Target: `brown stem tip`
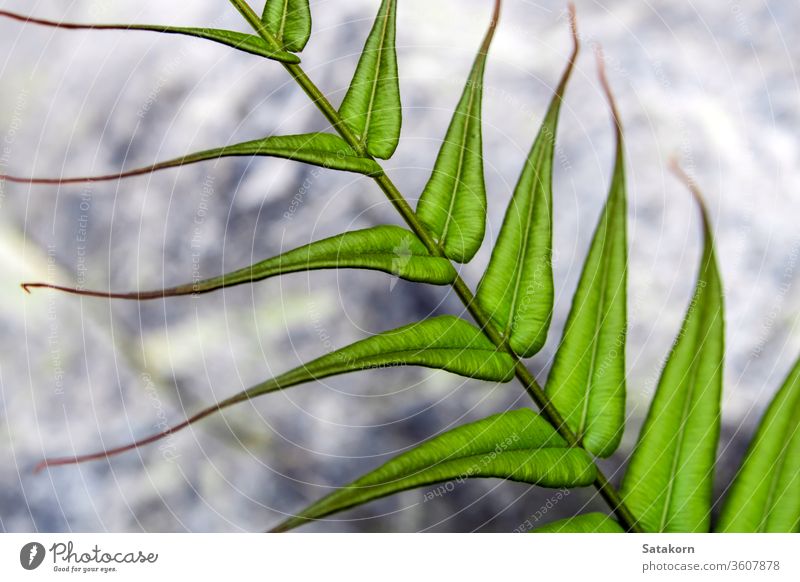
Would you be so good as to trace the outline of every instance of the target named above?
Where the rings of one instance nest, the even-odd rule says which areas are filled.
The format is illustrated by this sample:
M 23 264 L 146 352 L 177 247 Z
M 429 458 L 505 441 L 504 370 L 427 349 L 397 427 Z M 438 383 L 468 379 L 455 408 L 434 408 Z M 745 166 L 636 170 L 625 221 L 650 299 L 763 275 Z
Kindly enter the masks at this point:
M 79 464 L 87 462 L 105 459 L 127 452 L 134 450 L 146 445 L 156 442 L 173 434 L 218 410 L 220 408 L 216 406 L 205 410 L 179 424 L 151 436 L 126 445 L 88 454 L 73 456 L 51 458 L 47 458 L 38 463 L 33 469 L 33 473 L 37 474 L 49 467 Z
M 672 155 L 668 161 L 668 166 L 675 177 L 683 183 L 692 194 L 700 205 L 701 207 L 706 208 L 705 199 L 695 179 L 688 173 L 684 170 L 679 161 L 677 155 Z
M 62 185 L 91 183 L 117 180 L 149 174 L 154 172 L 184 164 L 182 163 L 169 162 L 167 163 L 154 165 L 129 171 L 97 176 L 83 176 L 58 178 L 24 177 L 4 174 L 0 174 L 0 181 L 7 181 L 13 183 L 36 185 Z
M 596 57 L 599 81 L 610 107 L 612 118 L 616 128 L 618 136 L 621 138 L 622 129 L 621 120 L 614 95 L 606 73 L 606 62 L 603 47 L 599 44 L 595 44 L 594 49 Z
M 570 28 L 573 42 L 573 50 L 571 60 L 574 61 L 577 57 L 580 45 L 580 36 L 578 30 L 577 16 L 575 4 L 572 2 L 568 2 L 568 11 Z
M 249 399 L 250 395 L 245 391 L 204 409 L 178 424 L 140 440 L 121 446 L 89 454 L 45 459 L 36 465 L 33 472 L 38 473 L 47 468 L 51 467 L 77 464 L 104 459 L 137 449 L 146 445 L 156 442 L 182 430 L 199 421 L 219 411 Z
M 119 293 L 115 292 L 88 290 L 82 288 L 63 286 L 41 282 L 28 282 L 20 284 L 24 291 L 30 294 L 32 289 L 50 289 L 80 296 L 110 299 L 139 300 L 137 301 L 159 299 L 176 296 L 202 293 L 205 290 L 194 290 L 192 286 L 188 286 L 149 291 L 139 291 Z

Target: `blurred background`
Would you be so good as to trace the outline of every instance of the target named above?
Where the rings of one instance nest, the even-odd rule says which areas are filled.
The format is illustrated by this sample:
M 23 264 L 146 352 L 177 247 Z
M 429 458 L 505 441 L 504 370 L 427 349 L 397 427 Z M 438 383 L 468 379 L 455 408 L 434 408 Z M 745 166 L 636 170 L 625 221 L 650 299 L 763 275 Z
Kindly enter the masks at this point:
M 351 271 L 299 274 L 205 296 L 138 303 L 82 298 L 45 291 L 25 295 L 18 284 L 34 280 L 112 290 L 151 289 L 218 274 L 345 230 L 399 221 L 371 180 L 279 160 L 239 158 L 201 164 L 115 183 L 54 187 L 0 183 L 0 531 L 259 531 L 421 441 L 458 424 L 530 403 L 518 384 L 494 385 L 418 368 L 367 371 L 298 387 L 229 409 L 163 442 L 117 458 L 31 474 L 41 457 L 93 451 L 128 442 L 290 367 L 371 334 L 436 314 L 461 313 L 460 303 L 443 288 L 405 283 L 380 273 Z M 584 48 L 562 109 L 555 180 L 555 316 L 547 347 L 528 364 L 544 382 L 608 183 L 614 144 L 608 111 L 598 86 L 592 46 L 601 42 L 627 134 L 630 256 L 629 419 L 622 448 L 602 465 L 617 482 L 691 295 L 700 248 L 699 220 L 689 194 L 665 171 L 666 160 L 676 153 L 706 191 L 714 221 L 727 296 L 727 355 L 718 490 L 731 480 L 756 423 L 799 351 L 797 265 L 800 252 L 800 90 L 796 73 L 800 44 L 788 40 L 800 26 L 800 7 L 788 0 L 739 0 L 714 2 L 586 0 L 577 5 Z M 326 123 L 278 64 L 196 39 L 137 32 L 59 31 L 0 18 L 0 173 L 27 175 L 103 174 L 266 135 L 325 130 Z M 563 2 L 508 0 L 488 63 L 483 124 L 490 217 L 482 251 L 461 273 L 474 287 L 487 261 L 517 176 L 571 47 Z M 398 48 L 404 116 L 401 145 L 386 167 L 407 197 L 415 200 L 423 188 L 491 12 L 490 0 L 402 0 L 398 14 Z M 473 480 L 427 502 L 424 489 L 407 492 L 306 527 L 307 531 L 513 531 L 527 520 L 540 524 L 582 509 L 605 509 L 591 488 L 564 493 L 496 480 Z M 0 7 L 44 18 L 91 22 L 158 23 L 247 30 L 225 0 L 106 2 L 102 1 L 0 0 Z M 302 56 L 305 69 L 336 105 L 340 102 L 379 4 L 378 0 L 312 0 L 315 33 Z

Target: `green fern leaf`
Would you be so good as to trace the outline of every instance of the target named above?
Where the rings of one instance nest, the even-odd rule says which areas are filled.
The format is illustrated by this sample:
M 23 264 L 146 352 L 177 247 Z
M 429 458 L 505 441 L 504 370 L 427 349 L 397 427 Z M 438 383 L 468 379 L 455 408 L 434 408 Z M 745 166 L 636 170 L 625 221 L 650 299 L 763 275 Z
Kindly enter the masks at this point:
M 511 356 L 497 349 L 478 328 L 459 318 L 452 316 L 441 316 L 375 335 L 325 355 L 274 378 L 243 391 L 197 413 L 185 421 L 164 431 L 130 444 L 96 453 L 74 457 L 47 459 L 38 465 L 37 471 L 50 466 L 71 464 L 110 457 L 159 440 L 223 409 L 259 396 L 328 377 L 367 369 L 400 366 L 419 366 L 444 370 L 467 377 L 496 382 L 509 382 L 515 375 L 515 362 Z
M 581 443 L 590 453 L 606 458 L 618 447 L 624 429 L 625 415 L 625 351 L 627 328 L 626 280 L 627 276 L 626 203 L 623 139 L 619 118 L 609 89 L 608 94 L 616 130 L 616 157 L 609 195 L 595 232 L 573 300 L 560 345 L 555 357 L 546 388 L 547 393 Z M 601 72 L 604 87 L 608 86 Z
M 623 499 L 647 532 L 709 532 L 713 489 L 713 479 L 720 428 L 720 406 L 724 352 L 724 321 L 723 290 L 714 250 L 713 236 L 708 215 L 699 193 L 692 185 L 701 210 L 705 242 L 694 295 L 681 329 L 663 370 L 659 384 L 623 481 L 622 490 Z
M 451 284 L 457 274 L 448 259 L 431 256 L 420 240 L 411 232 L 401 227 L 385 225 L 346 233 L 309 244 L 239 270 L 217 277 L 160 290 L 119 293 L 101 292 L 42 283 L 25 283 L 21 286 L 27 291 L 34 288 L 50 288 L 85 296 L 138 300 L 143 300 L 211 292 L 222 288 L 251 283 L 286 274 L 321 269 L 361 268 L 382 271 L 406 280 L 441 285 Z
M 311 520 L 316 520 L 340 511 L 406 490 L 457 479 L 494 477 L 549 487 L 577 487 L 591 484 L 595 476 L 595 468 L 589 456 L 581 449 L 568 447 L 565 442 L 544 419 L 530 409 L 520 409 L 495 415 L 451 430 L 431 439 L 390 461 L 347 486 L 336 491 L 276 527 L 273 531 L 287 531 Z
M 0 16 L 6 17 L 28 23 L 68 30 L 119 30 L 146 31 L 195 37 L 208 40 L 234 48 L 241 51 L 289 64 L 298 64 L 300 60 L 298 56 L 289 52 L 271 49 L 262 38 L 256 35 L 247 34 L 234 31 L 209 28 L 163 26 L 158 25 L 116 24 L 87 24 L 60 22 L 34 18 L 0 9 Z
M 355 133 L 370 155 L 383 159 L 389 159 L 393 154 L 399 141 L 402 117 L 395 43 L 396 15 L 397 0 L 383 0 L 374 24 L 365 45 L 352 81 L 340 108 L 340 114 L 347 124 Z
M 488 267 L 480 283 L 477 293 L 478 303 L 501 331 L 513 351 L 523 357 L 529 357 L 539 351 L 545 342 L 551 319 L 554 296 L 552 269 L 552 170 L 558 117 L 565 90 L 578 52 L 578 41 L 573 20 L 574 51 L 554 95 L 541 128 L 526 162 L 508 209 Z
M 0 178 L 12 182 L 32 184 L 67 184 L 106 181 L 120 179 L 147 174 L 157 171 L 225 157 L 252 156 L 275 157 L 298 161 L 326 168 L 375 176 L 382 174 L 382 169 L 374 160 L 358 155 L 340 136 L 324 133 L 307 134 L 283 136 L 274 136 L 203 151 L 138 169 L 107 175 L 58 178 L 35 178 L 1 175 Z
M 731 487 L 720 515 L 717 532 L 800 532 L 800 360 L 798 360 L 783 385 L 767 409 L 741 467 Z
M 311 13 L 308 0 L 267 0 L 263 13 L 262 19 L 269 30 L 285 50 L 293 52 L 301 52 L 311 36 Z
M 487 56 L 499 16 L 500 3 L 497 1 L 490 26 L 471 71 L 464 90 L 446 134 L 431 176 L 419 200 L 417 214 L 434 235 L 447 257 L 462 263 L 469 262 L 478 251 L 484 238 L 487 207 L 482 148 L 482 105 L 484 74 Z

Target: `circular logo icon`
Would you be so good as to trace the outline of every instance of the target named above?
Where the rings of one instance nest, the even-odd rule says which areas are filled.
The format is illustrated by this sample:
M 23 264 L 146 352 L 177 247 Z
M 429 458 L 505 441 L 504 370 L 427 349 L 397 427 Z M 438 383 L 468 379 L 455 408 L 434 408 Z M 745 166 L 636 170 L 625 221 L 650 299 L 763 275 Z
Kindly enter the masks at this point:
M 20 552 L 20 562 L 23 568 L 27 570 L 33 570 L 41 565 L 45 557 L 45 549 L 43 545 L 37 542 L 30 542 L 23 546 Z

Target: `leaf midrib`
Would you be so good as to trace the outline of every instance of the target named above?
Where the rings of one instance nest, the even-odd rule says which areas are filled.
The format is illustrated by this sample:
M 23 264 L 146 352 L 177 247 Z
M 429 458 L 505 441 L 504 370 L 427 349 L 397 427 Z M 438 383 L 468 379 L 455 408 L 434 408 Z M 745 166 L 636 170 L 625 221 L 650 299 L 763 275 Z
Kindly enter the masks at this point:
M 447 244 L 447 237 L 452 220 L 452 216 L 457 194 L 460 184 L 466 153 L 466 146 L 469 136 L 471 128 L 474 122 L 472 113 L 477 89 L 475 88 L 474 79 L 472 79 L 473 83 L 471 88 L 467 105 L 465 126 L 460 145 L 459 159 L 456 172 L 454 178 L 453 186 L 450 193 L 450 199 L 448 211 L 445 217 L 445 223 L 442 232 L 440 243 L 441 248 L 446 248 Z
M 288 147 L 277 145 L 273 145 L 268 142 L 273 138 L 269 137 L 263 139 L 225 147 L 207 152 L 199 152 L 199 155 L 205 153 L 212 153 L 216 151 L 233 152 L 244 150 L 242 155 L 249 155 L 255 151 L 267 153 L 272 152 L 281 152 L 288 156 L 297 156 L 305 153 L 317 155 L 321 157 L 334 156 L 337 160 L 344 159 L 356 160 L 371 164 L 372 159 L 359 155 L 354 152 L 343 149 L 337 150 L 330 150 L 317 147 L 309 147 L 305 146 L 297 147 Z M 339 156 L 340 153 L 344 155 L 341 159 Z
M 563 449 L 566 453 L 579 450 L 560 443 L 552 445 L 547 444 L 554 439 L 549 439 L 544 444 L 535 446 L 524 446 L 516 447 L 510 446 L 497 453 L 496 449 L 500 442 L 493 448 L 467 455 L 453 457 L 440 460 L 435 464 L 419 468 L 412 468 L 405 474 L 390 480 L 384 480 L 374 483 L 357 485 L 354 483 L 350 486 L 357 490 L 362 488 L 366 489 L 382 487 L 421 475 L 429 471 L 440 469 L 445 465 L 483 459 L 489 455 L 496 453 L 495 459 L 505 454 L 514 453 L 529 453 L 532 457 L 536 452 Z M 459 474 L 449 478 L 438 478 L 434 481 L 423 483 L 421 486 L 442 482 L 447 482 L 459 477 Z
M 370 96 L 367 109 L 363 134 L 360 141 L 365 144 L 370 130 L 373 106 L 376 99 L 378 83 L 380 78 L 380 73 L 383 62 L 383 55 L 386 36 L 388 32 L 388 24 L 395 0 L 388 0 L 387 7 L 379 39 L 378 48 L 377 63 Z
M 228 400 L 238 402 L 310 382 L 355 371 L 367 370 L 377 368 L 384 364 L 394 363 L 399 367 L 412 366 L 443 368 L 439 366 L 428 365 L 426 361 L 397 362 L 391 360 L 403 355 L 417 355 L 425 353 L 454 351 L 460 353 L 469 353 L 473 352 L 484 353 L 491 355 L 504 355 L 499 350 L 487 348 L 457 346 L 453 347 L 445 346 L 428 346 L 411 349 L 397 349 L 376 354 L 354 355 L 337 351 L 325 356 L 338 361 L 320 363 L 318 368 L 311 371 L 311 366 L 293 369 L 250 388 Z M 369 360 L 384 359 L 370 366 Z M 492 359 L 487 358 L 484 365 L 488 365 Z M 346 359 L 346 363 L 341 363 L 342 359 Z
M 578 440 L 582 442 L 585 436 L 589 404 L 594 386 L 594 374 L 599 346 L 599 333 L 601 326 L 601 314 L 604 310 L 607 285 L 610 275 L 607 269 L 613 247 L 613 242 L 610 235 L 616 222 L 614 212 L 616 208 L 616 192 L 613 207 L 609 209 L 610 215 L 606 222 L 603 242 L 604 248 L 601 257 L 601 293 L 595 314 L 594 327 L 592 338 L 592 353 L 586 391 L 584 399 L 582 414 L 576 434 Z
M 280 23 L 277 36 L 278 39 L 285 48 L 286 44 L 284 39 L 286 22 L 288 15 L 288 10 L 289 0 L 284 0 Z
M 663 532 L 668 522 L 668 514 L 672 500 L 676 478 L 677 467 L 680 460 L 689 411 L 693 403 L 693 399 L 700 362 L 700 355 L 695 351 L 692 361 L 687 392 L 681 415 L 680 429 L 677 436 L 678 440 L 673 455 L 665 499 L 658 531 Z M 707 290 L 703 289 L 704 295 L 700 313 L 700 318 L 695 335 L 694 344 L 698 344 L 704 328 L 702 324 L 706 322 L 708 309 L 708 299 Z M 712 254 L 708 259 L 713 262 L 714 258 Z
M 390 356 L 396 354 L 414 354 L 427 353 L 441 351 L 457 351 L 462 353 L 477 352 L 486 352 L 492 354 L 502 355 L 505 353 L 492 348 L 469 347 L 459 346 L 423 346 L 418 348 L 400 349 L 390 351 L 379 354 L 364 356 L 364 360 L 377 357 Z
M 407 474 L 374 483 L 360 484 L 356 482 L 338 490 L 342 492 L 354 492 L 356 499 L 332 500 L 324 504 L 325 498 L 317 502 L 323 506 L 312 505 L 308 514 L 292 518 L 305 521 L 312 519 L 316 519 L 321 515 L 328 515 L 354 507 L 364 502 L 357 499 L 365 497 L 376 500 L 396 492 L 433 485 L 439 483 L 446 483 L 459 478 L 458 474 L 448 477 L 443 477 L 433 474 L 409 486 L 402 482 L 423 476 L 429 472 L 433 472 L 436 467 L 442 468 L 440 464 L 428 467 L 413 470 L 412 474 Z M 502 451 L 498 456 L 503 454 L 524 452 L 529 451 L 533 454 L 538 451 L 546 451 L 561 448 L 565 450 L 564 456 L 578 449 L 563 447 L 543 447 Z M 457 458 L 443 462 L 442 464 L 459 464 L 473 460 L 480 460 L 492 452 L 488 452 Z M 390 486 L 399 485 L 399 489 L 385 493 L 379 491 Z M 528 482 L 517 478 L 516 475 L 510 475 L 505 479 L 515 482 Z M 380 492 L 377 496 L 373 496 L 370 490 Z M 317 517 L 308 517 L 312 515 Z
M 277 261 L 275 267 L 266 267 L 269 271 L 298 268 L 305 270 L 314 270 L 317 268 L 323 268 L 328 262 L 339 261 L 356 261 L 360 257 L 385 257 L 393 261 L 397 256 L 391 252 L 375 251 L 359 251 L 346 255 L 338 254 L 334 256 L 332 255 L 321 255 L 311 260 L 305 260 L 299 259 L 295 260 Z M 420 259 L 439 259 L 439 257 L 434 257 L 429 254 L 418 254 L 413 252 L 407 256 L 409 260 Z M 245 266 L 243 269 L 233 272 L 252 272 L 256 270 Z M 274 259 L 266 259 L 264 262 L 272 261 Z
M 520 259 L 515 270 L 514 291 L 508 313 L 508 319 L 504 331 L 505 338 L 509 340 L 513 331 L 514 314 L 518 300 L 519 290 L 521 285 L 522 273 L 527 255 L 533 213 L 537 199 L 537 184 L 541 183 L 540 174 L 538 170 L 542 157 L 546 154 L 543 147 L 535 153 L 535 159 L 531 161 L 532 168 L 530 171 L 536 174 L 532 188 L 533 192 L 530 198 L 528 211 L 523 232 L 523 239 L 518 256 Z

